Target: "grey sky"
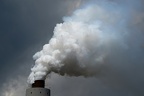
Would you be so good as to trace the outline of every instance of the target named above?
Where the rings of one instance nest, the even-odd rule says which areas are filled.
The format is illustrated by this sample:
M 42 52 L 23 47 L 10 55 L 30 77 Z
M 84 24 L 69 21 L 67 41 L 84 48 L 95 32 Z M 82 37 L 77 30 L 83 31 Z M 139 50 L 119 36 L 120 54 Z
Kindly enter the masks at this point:
M 1 0 L 0 3 L 0 55 L 1 53 L 0 59 L 1 63 L 0 72 L 1 80 L 0 78 L 1 85 L 0 90 L 1 88 L 1 94 L 6 93 L 10 95 L 6 95 L 8 96 L 21 96 L 25 96 L 25 92 L 27 76 L 29 75 L 31 66 L 34 62 L 32 59 L 33 54 L 41 49 L 44 44 L 48 42 L 53 33 L 52 33 L 54 28 L 57 23 L 61 23 L 63 16 L 70 15 L 74 9 L 77 9 L 79 2 L 84 3 L 84 0 L 6 0 Z M 97 96 L 143 96 L 144 94 L 143 89 L 144 91 L 144 76 L 143 78 L 144 70 L 144 32 L 143 34 L 144 28 L 144 10 L 143 6 L 142 6 L 144 2 L 141 0 L 120 0 L 122 1 L 116 0 L 93 0 L 92 2 L 96 3 L 101 4 L 101 2 L 113 2 L 117 4 L 122 7 L 122 11 L 125 11 L 131 13 L 130 17 L 125 19 L 129 19 L 129 21 L 126 25 L 127 30 L 131 34 L 127 41 L 129 48 L 127 51 L 120 50 L 116 47 L 117 52 L 108 58 L 113 58 L 113 61 L 109 61 L 117 64 L 113 65 L 110 63 L 103 69 L 101 75 L 98 79 L 93 77 L 89 78 L 79 77 L 68 77 L 64 76 L 64 77 L 54 74 L 51 75 L 50 79 L 46 80 L 47 84 L 51 87 L 52 92 L 52 96 L 63 96 L 67 95 L 74 96 L 72 95 L 79 96 L 86 96 L 90 95 Z M 91 0 L 85 0 L 86 2 Z M 115 58 L 119 56 L 119 59 Z M 14 93 L 11 95 L 9 93 Z

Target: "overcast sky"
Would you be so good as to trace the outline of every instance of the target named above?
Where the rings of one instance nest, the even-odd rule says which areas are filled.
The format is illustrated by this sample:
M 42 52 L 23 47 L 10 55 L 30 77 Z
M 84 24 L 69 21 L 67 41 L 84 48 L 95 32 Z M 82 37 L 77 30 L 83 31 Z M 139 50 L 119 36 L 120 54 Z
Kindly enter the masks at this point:
M 96 96 L 143 96 L 144 94 L 144 32 L 144 9 L 143 4 L 144 4 L 143 0 L 0 0 L 0 61 L 0 83 L 1 81 L 0 88 L 1 89 L 0 96 L 25 96 L 25 91 L 27 87 L 27 78 L 30 72 L 30 69 L 34 63 L 32 57 L 34 53 L 40 50 L 45 43 L 48 43 L 49 39 L 52 37 L 54 28 L 57 23 L 62 23 L 63 16 L 67 16 L 71 15 L 73 11 L 77 9 L 87 5 L 92 2 L 95 3 L 100 4 L 104 2 L 110 2 L 118 4 L 119 7 L 122 7 L 122 11 L 130 13 L 129 21 L 126 26 L 127 30 L 131 34 L 127 42 L 128 42 L 129 47 L 128 51 L 123 52 L 119 51 L 112 55 L 110 58 L 114 58 L 113 62 L 117 63 L 119 60 L 119 63 L 113 66 L 112 64 L 110 68 L 105 68 L 107 73 L 107 74 L 98 79 L 94 77 L 89 78 L 79 77 L 74 77 L 60 76 L 56 74 L 52 74 L 51 77 L 46 80 L 48 87 L 51 87 L 52 95 L 50 96 L 67 96 L 65 95 L 74 96 L 87 96 L 91 95 Z M 120 59 L 115 58 L 117 55 Z M 121 54 L 126 54 L 125 56 Z

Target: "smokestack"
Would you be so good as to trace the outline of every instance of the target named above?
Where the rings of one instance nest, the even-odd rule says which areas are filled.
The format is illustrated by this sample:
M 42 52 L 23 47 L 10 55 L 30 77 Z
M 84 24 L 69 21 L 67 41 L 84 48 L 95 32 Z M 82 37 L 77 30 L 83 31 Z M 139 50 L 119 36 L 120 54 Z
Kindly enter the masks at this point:
M 45 81 L 43 80 L 37 80 L 32 84 L 32 88 L 28 88 L 26 91 L 26 96 L 50 96 L 50 89 L 45 88 Z

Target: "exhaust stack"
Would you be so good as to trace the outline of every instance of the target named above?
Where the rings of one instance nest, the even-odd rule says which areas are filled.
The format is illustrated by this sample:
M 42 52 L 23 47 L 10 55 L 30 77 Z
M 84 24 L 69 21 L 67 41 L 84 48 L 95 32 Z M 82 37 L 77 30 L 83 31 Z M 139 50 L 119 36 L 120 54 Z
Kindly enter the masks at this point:
M 32 88 L 28 88 L 26 91 L 26 96 L 50 96 L 50 89 L 45 88 L 45 81 L 43 80 L 37 80 L 32 84 Z

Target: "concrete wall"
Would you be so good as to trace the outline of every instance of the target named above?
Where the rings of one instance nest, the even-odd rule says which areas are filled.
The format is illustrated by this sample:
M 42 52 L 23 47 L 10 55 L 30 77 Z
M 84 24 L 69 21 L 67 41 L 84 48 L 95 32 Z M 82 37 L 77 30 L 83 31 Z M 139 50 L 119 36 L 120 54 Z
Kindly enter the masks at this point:
M 44 88 L 30 88 L 26 90 L 26 96 L 50 96 L 50 89 Z

